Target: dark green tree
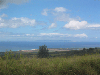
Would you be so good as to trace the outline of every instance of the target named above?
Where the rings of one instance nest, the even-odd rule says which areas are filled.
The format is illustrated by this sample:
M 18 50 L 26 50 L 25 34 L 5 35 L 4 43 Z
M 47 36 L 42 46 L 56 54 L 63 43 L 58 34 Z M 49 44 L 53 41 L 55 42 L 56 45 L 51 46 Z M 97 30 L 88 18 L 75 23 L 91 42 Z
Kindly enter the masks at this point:
M 45 58 L 49 56 L 49 51 L 48 53 L 49 49 L 48 51 L 47 46 L 43 45 L 45 46 L 39 46 L 39 50 L 37 56 L 39 58 Z

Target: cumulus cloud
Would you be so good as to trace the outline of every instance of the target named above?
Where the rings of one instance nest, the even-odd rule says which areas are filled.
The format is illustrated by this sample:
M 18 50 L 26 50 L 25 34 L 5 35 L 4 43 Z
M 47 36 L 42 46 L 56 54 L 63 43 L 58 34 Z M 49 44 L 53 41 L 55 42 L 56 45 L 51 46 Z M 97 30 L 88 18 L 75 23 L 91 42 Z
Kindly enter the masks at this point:
M 53 23 L 49 26 L 49 30 L 50 28 L 54 28 L 58 26 L 54 23 Z
M 86 21 L 81 21 L 81 18 L 78 16 L 75 17 L 77 18 L 71 18 L 69 14 L 65 13 L 68 11 L 69 11 L 69 10 L 63 7 L 57 7 L 53 9 L 44 9 L 42 13 L 42 15 L 48 16 L 46 15 L 51 16 L 55 17 L 54 18 L 54 22 L 59 21 L 66 22 L 68 23 L 63 26 L 64 27 L 70 29 L 76 30 L 81 29 L 100 29 L 100 24 L 90 24 Z M 49 28 L 53 28 L 56 27 L 56 24 L 52 23 L 49 27 Z
M 36 24 L 36 20 L 35 19 L 31 19 L 24 17 L 18 18 L 14 17 L 14 18 L 9 19 L 11 20 L 6 20 L 2 18 L 0 18 L 0 28 L 6 28 L 7 27 L 12 28 L 16 28 L 22 26 L 27 26 L 27 25 L 31 26 L 35 26 Z M 5 15 L 4 13 L 3 18 Z
M 90 24 L 86 21 L 81 21 L 81 18 L 78 16 L 74 17 L 76 18 L 71 18 L 69 14 L 65 12 L 68 12 L 69 10 L 63 7 L 57 7 L 53 9 L 44 9 L 42 13 L 42 15 L 48 16 L 46 15 L 51 16 L 54 18 L 54 22 L 60 21 L 65 22 L 66 22 L 68 23 L 63 26 L 64 27 L 70 29 L 76 30 L 81 29 L 100 29 L 100 24 Z M 49 26 L 49 28 L 53 28 L 57 26 L 53 23 Z
M 10 19 L 5 20 L 7 19 L 3 19 L 3 17 L 7 17 L 7 15 L 6 14 L 2 14 L 0 17 L 0 28 L 16 28 L 24 26 L 22 27 L 26 26 L 30 26 L 41 25 L 45 25 L 47 24 L 41 21 L 36 21 L 35 19 L 31 19 L 24 17 L 19 17 L 21 18 L 14 17 Z
M 66 12 L 67 9 L 63 7 L 56 7 L 54 10 L 54 11 L 59 12 Z
M 6 4 L 10 3 L 19 4 L 24 3 L 30 1 L 28 0 L 0 0 L 0 9 L 6 8 L 8 5 Z
M 88 29 L 86 28 L 91 29 L 95 29 L 100 28 L 100 24 L 90 24 L 86 21 L 79 21 L 81 22 L 73 20 L 71 21 L 63 26 L 63 27 L 75 30 L 81 29 L 85 28 L 83 29 Z
M 41 14 L 45 16 L 49 15 L 47 13 L 48 9 L 43 9 L 42 13 Z
M 73 21 L 75 20 L 68 22 L 70 23 L 65 24 L 65 26 L 63 27 L 71 29 L 76 29 L 74 30 L 80 29 L 86 26 L 87 25 L 87 21 L 83 21 L 79 22 L 80 21 Z

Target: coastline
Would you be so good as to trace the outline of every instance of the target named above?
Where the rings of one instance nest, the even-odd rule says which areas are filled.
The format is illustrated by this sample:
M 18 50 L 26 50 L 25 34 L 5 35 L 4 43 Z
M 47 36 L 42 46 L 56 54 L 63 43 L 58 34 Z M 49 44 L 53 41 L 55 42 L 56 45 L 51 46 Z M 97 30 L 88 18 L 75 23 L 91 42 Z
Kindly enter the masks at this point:
M 65 51 L 78 50 L 83 50 L 83 48 L 48 48 L 49 52 L 61 51 Z M 21 49 L 18 50 L 14 51 L 16 50 L 12 50 L 10 51 L 17 52 L 38 52 L 40 50 L 38 49 L 24 49 L 20 50 Z M 7 51 L 5 51 L 1 51 L 0 53 L 3 53 Z M 88 48 L 87 47 L 87 49 L 88 49 Z
M 66 51 L 77 50 L 74 48 L 71 49 L 67 48 L 48 48 L 49 52 L 62 51 Z M 19 52 L 32 52 L 36 51 L 36 52 L 40 50 L 38 49 L 33 49 L 29 50 L 19 50 Z M 78 50 L 84 50 L 82 48 Z

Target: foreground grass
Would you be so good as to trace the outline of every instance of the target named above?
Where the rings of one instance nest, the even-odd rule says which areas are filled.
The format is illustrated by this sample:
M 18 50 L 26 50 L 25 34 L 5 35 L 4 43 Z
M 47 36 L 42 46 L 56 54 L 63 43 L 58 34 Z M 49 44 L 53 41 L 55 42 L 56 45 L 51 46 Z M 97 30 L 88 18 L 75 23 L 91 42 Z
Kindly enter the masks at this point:
M 13 59 L 9 59 L 3 60 L 5 59 L 0 58 L 0 75 L 99 75 L 100 73 L 100 54 L 93 54 L 93 55 L 77 56 L 70 57 L 66 58 L 61 57 L 49 58 L 50 59 L 44 58 L 30 58 L 32 59 L 25 57 L 27 58 L 20 58 L 19 60 Z

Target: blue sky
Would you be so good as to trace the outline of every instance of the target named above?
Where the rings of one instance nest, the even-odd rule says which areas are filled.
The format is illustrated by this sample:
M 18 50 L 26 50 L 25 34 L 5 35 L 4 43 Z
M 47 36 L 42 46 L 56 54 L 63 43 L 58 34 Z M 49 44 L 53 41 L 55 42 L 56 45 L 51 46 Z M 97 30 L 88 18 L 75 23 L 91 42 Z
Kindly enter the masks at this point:
M 100 10 L 100 0 L 0 0 L 0 41 L 27 41 L 46 40 L 69 40 L 75 42 L 100 42 Z

